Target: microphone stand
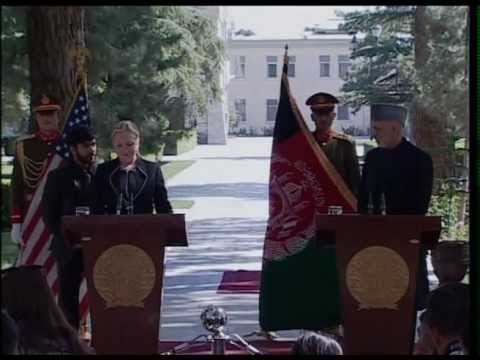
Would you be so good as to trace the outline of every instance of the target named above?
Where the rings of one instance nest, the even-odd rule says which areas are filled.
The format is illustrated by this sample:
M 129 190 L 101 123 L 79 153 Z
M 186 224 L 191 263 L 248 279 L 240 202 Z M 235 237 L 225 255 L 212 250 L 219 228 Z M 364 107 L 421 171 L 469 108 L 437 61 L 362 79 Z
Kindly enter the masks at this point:
M 252 355 L 261 355 L 266 353 L 259 350 L 250 344 L 239 335 L 235 333 L 231 334 L 227 334 L 223 332 L 223 329 L 226 324 L 227 316 L 223 309 L 209 305 L 202 313 L 201 318 L 204 328 L 208 330 L 211 334 L 208 335 L 202 334 L 187 342 L 180 344 L 169 350 L 160 354 L 161 355 L 176 355 L 196 347 L 202 346 L 206 343 L 210 343 L 211 354 L 218 355 L 226 355 L 226 345 L 230 344 L 239 349 L 243 349 Z M 207 339 L 201 343 L 196 341 L 201 338 Z
M 123 200 L 123 193 L 120 192 L 119 196 L 118 196 L 117 200 L 116 215 L 120 215 L 121 213 L 122 206 Z

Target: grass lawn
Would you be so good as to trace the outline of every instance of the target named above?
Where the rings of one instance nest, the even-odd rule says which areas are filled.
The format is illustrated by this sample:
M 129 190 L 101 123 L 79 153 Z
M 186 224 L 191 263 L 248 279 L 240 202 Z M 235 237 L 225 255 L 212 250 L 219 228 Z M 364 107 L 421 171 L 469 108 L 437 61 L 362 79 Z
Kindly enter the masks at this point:
M 1 169 L 2 176 L 8 175 L 12 175 L 11 174 L 13 170 L 13 165 L 3 165 L 2 164 Z
M 192 160 L 179 160 L 177 161 L 172 161 L 162 166 L 162 170 L 164 175 L 167 179 L 171 178 L 181 171 L 191 166 L 195 162 Z M 2 179 L 9 179 L 13 170 L 13 165 L 2 165 L 1 168 Z
M 176 161 L 172 161 L 162 166 L 162 172 L 164 176 L 166 179 L 170 179 L 180 172 L 181 171 L 187 168 L 192 165 L 195 161 L 191 160 L 178 160 Z
M 10 178 L 13 170 L 13 166 L 11 165 L 2 165 L 1 168 L 1 178 L 2 184 L 8 185 L 9 183 L 10 185 Z
M 172 204 L 173 209 L 189 209 L 193 206 L 194 202 L 193 200 L 170 200 L 171 206 Z
M 180 172 L 192 165 L 195 162 L 191 160 L 179 160 L 177 161 L 173 161 L 163 165 L 162 168 L 162 172 L 165 178 L 166 179 L 170 179 Z M 188 209 L 192 207 L 195 201 L 189 200 L 170 200 L 173 209 Z

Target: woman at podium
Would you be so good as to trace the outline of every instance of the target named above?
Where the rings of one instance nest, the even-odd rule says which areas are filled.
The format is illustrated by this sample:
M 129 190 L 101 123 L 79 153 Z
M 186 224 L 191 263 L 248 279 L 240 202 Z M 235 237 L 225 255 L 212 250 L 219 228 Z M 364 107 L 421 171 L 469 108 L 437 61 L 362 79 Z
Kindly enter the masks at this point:
M 140 138 L 140 131 L 132 121 L 120 121 L 114 129 L 111 136 L 114 150 L 117 155 L 116 159 L 104 162 L 98 166 L 93 182 L 93 193 L 92 214 L 147 214 L 158 213 L 172 213 L 172 208 L 168 198 L 163 175 L 159 164 L 142 158 L 139 152 Z

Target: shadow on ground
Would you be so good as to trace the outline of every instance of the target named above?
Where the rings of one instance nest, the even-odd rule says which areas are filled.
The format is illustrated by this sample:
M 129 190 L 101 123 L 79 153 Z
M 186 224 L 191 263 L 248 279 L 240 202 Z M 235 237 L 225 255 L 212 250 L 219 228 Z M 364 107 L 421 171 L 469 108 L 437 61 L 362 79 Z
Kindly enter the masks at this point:
M 211 184 L 213 183 L 198 185 L 173 185 L 168 188 L 168 192 L 169 198 L 197 198 L 206 197 L 210 198 L 221 197 L 230 197 L 249 200 L 268 200 L 268 184 L 264 183 L 246 182 L 241 183 L 225 183 Z
M 185 248 L 168 248 L 165 267 L 164 292 L 162 311 L 162 324 L 160 334 L 160 339 L 178 339 L 187 340 L 205 332 L 200 323 L 200 315 L 207 305 L 211 304 L 223 307 L 229 318 L 229 330 L 242 334 L 258 330 L 258 294 L 217 294 L 216 292 L 224 271 L 229 270 L 260 270 L 266 221 L 249 218 L 218 218 L 192 221 L 188 225 L 189 246 Z

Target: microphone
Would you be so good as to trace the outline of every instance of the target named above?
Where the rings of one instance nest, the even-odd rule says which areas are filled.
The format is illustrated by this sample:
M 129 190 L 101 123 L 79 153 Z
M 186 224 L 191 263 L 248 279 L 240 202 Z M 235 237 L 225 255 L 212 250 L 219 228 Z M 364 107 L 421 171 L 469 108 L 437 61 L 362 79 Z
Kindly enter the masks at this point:
M 132 193 L 129 194 L 128 207 L 128 214 L 130 215 L 134 213 L 133 210 L 134 210 L 133 195 Z
M 117 197 L 117 201 L 116 214 L 119 215 L 121 214 L 122 205 L 123 201 L 123 193 L 120 192 L 119 196 Z
M 126 174 L 125 180 L 126 194 L 126 199 L 127 203 L 126 206 L 127 214 L 131 215 L 132 213 L 133 215 L 133 193 L 129 190 L 131 190 L 130 183 L 130 174 L 132 173 L 132 169 L 127 168 L 126 170 L 125 168 Z
M 367 196 L 368 196 L 367 201 L 367 214 L 372 215 L 374 212 L 374 198 L 373 200 L 374 194 L 375 185 L 374 182 L 374 176 L 373 174 L 370 170 L 367 176 L 367 187 L 368 191 Z

